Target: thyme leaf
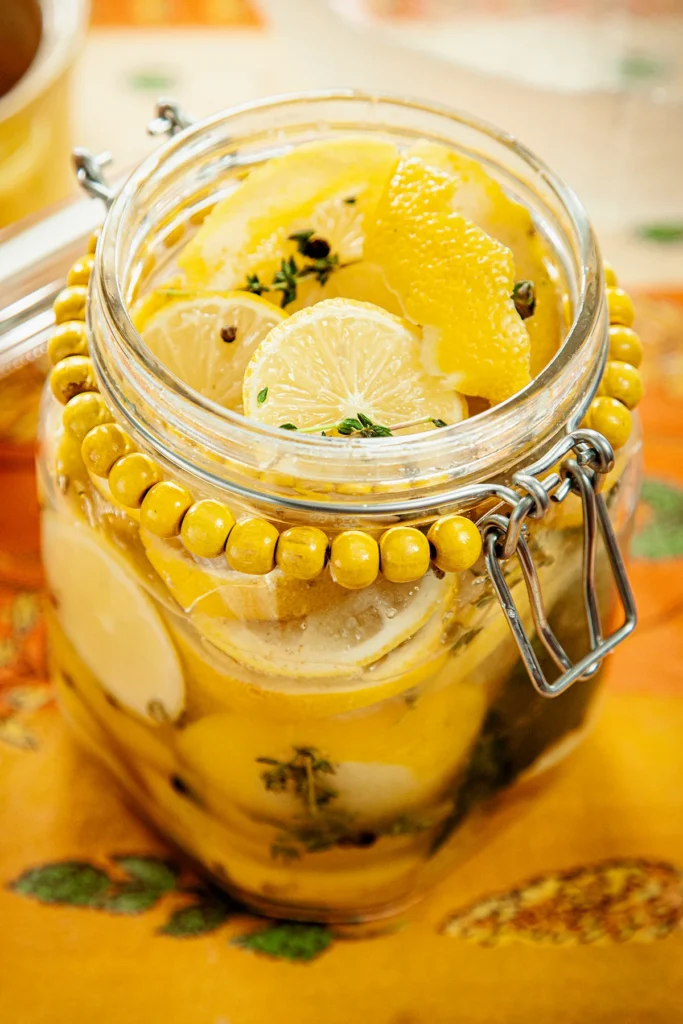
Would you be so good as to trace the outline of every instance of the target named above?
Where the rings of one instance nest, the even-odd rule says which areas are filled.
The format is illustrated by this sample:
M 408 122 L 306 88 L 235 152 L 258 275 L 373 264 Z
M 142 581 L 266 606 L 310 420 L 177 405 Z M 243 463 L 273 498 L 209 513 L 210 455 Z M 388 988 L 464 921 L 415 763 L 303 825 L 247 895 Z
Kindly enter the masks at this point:
M 270 289 L 266 285 L 262 284 L 257 274 L 247 274 L 247 282 L 245 288 L 245 290 L 250 292 L 259 296 Z
M 281 291 L 281 307 L 283 308 L 295 300 L 297 296 L 297 278 L 299 274 L 299 270 L 294 256 L 282 259 L 280 269 L 276 271 L 273 277 L 272 290 Z

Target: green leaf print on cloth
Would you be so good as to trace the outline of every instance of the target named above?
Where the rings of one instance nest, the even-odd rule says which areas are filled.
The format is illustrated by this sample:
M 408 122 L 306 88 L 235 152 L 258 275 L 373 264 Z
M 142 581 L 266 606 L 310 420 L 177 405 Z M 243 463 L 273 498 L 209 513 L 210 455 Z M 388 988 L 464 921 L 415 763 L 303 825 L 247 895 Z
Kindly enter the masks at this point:
M 207 936 L 217 931 L 233 917 L 244 918 L 249 913 L 226 893 L 208 884 L 181 883 L 181 871 L 166 860 L 154 856 L 130 855 L 111 856 L 111 868 L 107 869 L 85 861 L 69 860 L 29 868 L 7 886 L 10 891 L 46 904 L 86 908 L 113 915 L 139 916 L 155 907 L 165 898 L 175 899 L 176 905 L 170 907 L 166 922 L 156 929 L 156 935 L 173 938 L 192 939 Z M 280 921 L 232 940 L 231 944 L 264 956 L 296 962 L 310 962 L 320 955 L 333 943 L 332 933 L 325 926 L 285 921 Z
M 272 958 L 284 959 L 296 962 L 307 962 L 316 958 L 326 951 L 333 941 L 332 933 L 325 926 L 295 922 L 277 922 L 264 929 L 236 939 L 234 944 Z
M 683 491 L 673 485 L 647 478 L 643 483 L 641 501 L 651 510 L 652 518 L 635 535 L 631 548 L 633 556 L 649 559 L 663 559 L 683 556 Z

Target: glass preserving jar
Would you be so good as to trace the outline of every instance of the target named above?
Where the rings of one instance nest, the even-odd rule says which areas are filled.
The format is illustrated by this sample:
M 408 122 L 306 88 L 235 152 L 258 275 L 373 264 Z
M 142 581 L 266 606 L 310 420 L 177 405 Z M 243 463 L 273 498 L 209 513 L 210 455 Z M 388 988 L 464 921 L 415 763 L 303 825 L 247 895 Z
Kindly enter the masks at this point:
M 504 134 L 459 114 L 398 100 L 338 92 L 252 104 L 187 128 L 141 164 L 114 199 L 92 258 L 81 263 L 54 309 L 70 326 L 52 346 L 53 383 L 44 396 L 39 471 L 52 672 L 64 713 L 85 745 L 109 767 L 141 812 L 239 898 L 262 911 L 291 918 L 347 922 L 389 915 L 414 902 L 441 872 L 482 843 L 498 809 L 535 791 L 539 777 L 575 744 L 589 720 L 606 652 L 633 628 L 636 616 L 612 533 L 627 544 L 638 489 L 640 444 L 636 431 L 616 452 L 583 423 L 608 358 L 610 318 L 619 322 L 623 292 L 612 302 L 590 226 L 573 194 L 526 150 Z M 390 140 L 401 148 L 418 139 L 435 140 L 474 157 L 531 212 L 564 282 L 571 326 L 559 352 L 526 388 L 505 402 L 453 426 L 406 437 L 331 439 L 267 427 L 217 405 L 180 382 L 144 345 L 129 316 L 134 301 L 173 267 L 176 254 L 218 200 L 237 187 L 246 169 L 304 142 L 351 133 Z M 483 537 L 483 554 L 463 571 L 448 538 L 462 526 Z M 420 573 L 402 573 L 404 544 L 427 552 Z

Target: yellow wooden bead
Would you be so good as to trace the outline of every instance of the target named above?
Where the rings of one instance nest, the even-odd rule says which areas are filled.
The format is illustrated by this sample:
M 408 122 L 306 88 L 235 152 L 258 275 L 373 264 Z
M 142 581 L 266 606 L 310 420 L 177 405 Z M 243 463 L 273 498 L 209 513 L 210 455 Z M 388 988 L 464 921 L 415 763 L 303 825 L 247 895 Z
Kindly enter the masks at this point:
M 610 263 L 606 261 L 603 261 L 603 267 L 605 280 L 607 287 L 617 287 L 618 282 L 615 271 Z
M 99 239 L 101 232 L 101 228 L 97 228 L 91 235 L 88 242 L 87 251 L 88 254 L 94 254 L 96 250 Z
M 96 426 L 113 421 L 113 417 L 101 395 L 97 392 L 83 392 L 72 398 L 65 407 L 62 414 L 63 425 L 80 444 L 89 432 Z
M 63 359 L 52 369 L 50 376 L 50 384 L 51 390 L 56 399 L 64 405 L 75 396 L 83 392 L 96 391 L 97 385 L 92 364 L 87 356 L 74 355 Z
M 192 495 L 182 486 L 172 481 L 163 481 L 154 485 L 147 493 L 142 502 L 140 520 L 141 526 L 157 536 L 164 538 L 176 536 L 180 531 L 182 520 L 184 516 L 193 503 Z
M 115 462 L 124 455 L 134 450 L 133 442 L 125 431 L 116 423 L 111 422 L 99 425 L 90 430 L 83 440 L 82 445 L 82 457 L 87 468 L 96 476 L 103 478 L 107 477 Z
M 610 324 L 620 324 L 629 327 L 632 325 L 635 315 L 633 303 L 629 295 L 622 289 L 615 287 L 607 289 L 607 297 L 609 312 Z
M 601 393 L 619 400 L 629 409 L 635 408 L 641 400 L 643 395 L 643 385 L 641 376 L 638 370 L 628 362 L 614 360 L 607 362 L 601 382 Z
M 622 448 L 626 443 L 630 435 L 632 423 L 631 412 L 617 399 L 606 395 L 593 399 L 589 410 L 588 419 L 589 426 L 602 434 L 614 449 Z
M 79 285 L 87 287 L 89 283 L 94 263 L 94 255 L 89 253 L 74 263 L 70 269 L 67 278 L 67 286 Z
M 123 456 L 115 462 L 110 471 L 108 479 L 109 486 L 113 496 L 118 502 L 128 508 L 136 509 L 140 507 L 145 495 L 153 485 L 161 481 L 162 475 L 160 468 L 148 455 L 140 452 L 132 452 Z
M 239 572 L 263 576 L 274 568 L 275 551 L 279 535 L 276 527 L 269 522 L 258 518 L 251 518 L 239 523 L 233 527 L 228 538 L 226 549 L 226 557 L 231 568 Z
M 86 304 L 88 289 L 81 285 L 74 285 L 62 289 L 54 301 L 53 306 L 54 315 L 56 324 L 60 324 L 66 321 L 77 320 L 85 321 Z
M 479 559 L 482 549 L 481 535 L 473 522 L 465 517 L 453 514 L 442 517 L 434 522 L 427 533 L 427 538 L 431 547 L 434 564 L 444 572 L 458 572 L 471 568 Z
M 198 557 L 207 558 L 215 558 L 223 553 L 229 535 L 235 524 L 235 518 L 231 511 L 221 502 L 211 499 L 204 499 L 194 503 L 184 517 L 181 528 L 181 538 L 187 550 Z
M 616 324 L 609 327 L 609 353 L 610 359 L 619 360 L 630 364 L 635 367 L 639 366 L 643 357 L 643 347 L 640 337 L 632 328 L 620 324 Z
M 385 531 L 380 540 L 381 569 L 383 574 L 389 581 L 398 583 L 411 582 L 423 577 L 429 568 L 431 557 L 429 543 L 425 535 L 420 530 L 410 527 L 396 526 Z
M 303 580 L 313 579 L 321 573 L 325 565 L 328 543 L 328 539 L 325 533 L 317 528 L 309 526 L 296 526 L 288 529 L 281 534 L 277 545 L 276 560 L 280 569 L 289 576 Z
M 375 539 L 362 531 L 350 530 L 340 534 L 333 540 L 330 553 L 330 569 L 332 577 L 340 586 L 353 590 L 361 589 L 373 583 L 379 573 L 379 546 Z
M 85 324 L 81 321 L 66 321 L 56 326 L 48 342 L 48 357 L 54 366 L 63 359 L 72 355 L 88 355 L 88 339 Z

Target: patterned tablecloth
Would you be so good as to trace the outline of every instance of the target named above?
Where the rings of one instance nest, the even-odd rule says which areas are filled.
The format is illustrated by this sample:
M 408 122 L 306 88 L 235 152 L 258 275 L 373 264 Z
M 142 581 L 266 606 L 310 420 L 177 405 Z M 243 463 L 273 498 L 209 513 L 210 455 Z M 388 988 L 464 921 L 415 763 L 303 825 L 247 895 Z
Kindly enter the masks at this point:
M 608 1024 L 674 1024 L 683 1018 L 683 476 L 683 296 L 641 296 L 638 324 L 646 339 L 645 482 L 631 569 L 641 616 L 639 632 L 614 656 L 599 718 L 590 737 L 536 801 L 507 810 L 491 842 L 433 892 L 398 929 L 372 936 L 257 918 L 211 889 L 129 810 L 107 776 L 76 748 L 62 723 L 46 675 L 43 627 L 31 549 L 30 475 L 25 462 L 2 455 L 0 536 L 26 548 L 26 571 L 0 590 L 0 1020 L 22 1024 L 324 1024 L 529 1024 Z M 253 26 L 258 16 L 239 0 L 139 0 L 138 4 L 98 0 L 94 12 L 100 23 L 174 17 L 180 24 L 201 9 L 206 24 L 234 19 Z M 441 933 L 446 918 L 454 920 L 451 936 Z

